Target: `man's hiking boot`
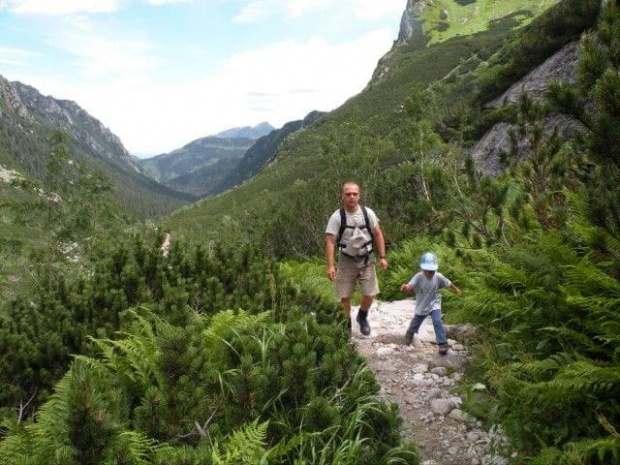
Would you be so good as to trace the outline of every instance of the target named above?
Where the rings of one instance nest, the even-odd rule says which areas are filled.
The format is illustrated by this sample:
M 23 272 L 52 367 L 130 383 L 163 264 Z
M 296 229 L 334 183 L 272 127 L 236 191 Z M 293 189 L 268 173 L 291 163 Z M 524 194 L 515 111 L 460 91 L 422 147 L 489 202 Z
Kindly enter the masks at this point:
M 410 331 L 407 331 L 404 336 L 404 343 L 406 346 L 410 346 L 413 344 L 414 340 L 414 333 Z
M 358 313 L 356 317 L 356 321 L 357 321 L 360 327 L 360 331 L 362 335 L 366 336 L 370 335 L 371 331 L 371 329 L 367 319 L 367 316 L 368 312 L 366 312 L 358 311 Z
M 448 344 L 446 343 L 442 343 L 444 344 L 439 344 L 439 354 L 442 355 L 446 355 L 448 352 Z

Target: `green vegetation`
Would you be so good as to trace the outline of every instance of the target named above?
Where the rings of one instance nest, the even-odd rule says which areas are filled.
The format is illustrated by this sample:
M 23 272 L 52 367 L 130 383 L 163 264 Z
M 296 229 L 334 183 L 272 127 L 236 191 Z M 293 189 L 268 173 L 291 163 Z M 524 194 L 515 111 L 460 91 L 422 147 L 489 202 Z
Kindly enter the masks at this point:
M 412 44 L 394 49 L 385 65 L 390 68 L 387 77 L 370 83 L 364 91 L 308 129 L 295 134 L 280 146 L 275 160 L 249 182 L 219 196 L 182 209 L 165 221 L 165 226 L 190 239 L 226 237 L 227 230 L 250 231 L 254 241 L 264 238 L 266 248 L 270 249 L 275 236 L 265 231 L 270 223 L 283 224 L 276 240 L 290 241 L 285 250 L 304 256 L 317 254 L 322 246 L 322 239 L 313 232 L 321 230 L 338 199 L 338 186 L 348 178 L 362 181 L 365 201 L 378 209 L 382 219 L 389 203 L 382 192 L 386 192 L 385 183 L 398 174 L 398 163 L 411 162 L 422 152 L 429 160 L 453 149 L 436 145 L 427 153 L 428 138 L 437 138 L 437 133 L 444 140 L 465 142 L 473 137 L 487 99 L 496 96 L 568 41 L 578 38 L 580 33 L 595 21 L 599 3 L 565 0 L 538 17 L 524 30 L 513 30 L 502 24 L 495 24 L 489 29 L 470 36 L 455 38 L 423 48 Z M 306 216 L 309 229 L 300 247 L 299 234 L 288 230 L 300 224 L 273 214 L 274 208 L 284 216 L 299 210 Z M 464 64 L 475 57 L 492 57 L 493 67 L 476 60 L 471 70 Z M 486 83 L 503 73 L 509 77 L 491 89 Z M 407 236 L 401 226 L 394 226 L 401 231 L 388 239 L 396 242 Z M 402 216 L 394 218 L 390 213 L 389 218 L 398 224 L 408 220 Z M 372 167 L 374 174 L 369 177 L 367 167 Z M 453 82 L 449 77 L 452 73 L 459 77 Z
M 619 112 L 616 107 L 618 14 L 612 7 L 602 15 L 598 33 L 586 35 L 579 66 L 579 88 L 552 85 L 549 102 L 537 103 L 525 96 L 515 105 L 498 110 L 484 110 L 484 104 L 587 28 L 598 12 L 598 3 L 565 1 L 511 36 L 512 40 L 482 60 L 470 53 L 447 78 L 410 93 L 400 113 L 363 118 L 370 109 L 353 100 L 321 122 L 314 131 L 306 131 L 281 147 L 276 163 L 240 189 L 172 216 L 169 223 L 188 236 L 210 224 L 200 215 L 226 216 L 226 230 L 245 230 L 269 252 L 283 258 L 320 254 L 323 246 L 323 230 L 326 219 L 337 203 L 340 182 L 346 179 L 361 180 L 365 201 L 376 209 L 396 250 L 390 255 L 391 269 L 383 280 L 384 298 L 398 297 L 397 284 L 409 278 L 416 258 L 423 250 L 435 250 L 446 265 L 445 270 L 466 291 L 464 300 L 449 296 L 445 306 L 452 321 L 474 321 L 486 329 L 471 376 L 488 387 L 488 397 L 469 407 L 491 424 L 502 422 L 519 454 L 531 463 L 550 464 L 584 463 L 595 464 L 617 463 L 620 449 L 617 433 L 620 423 L 616 398 L 620 388 L 617 356 L 619 259 L 617 133 Z M 516 146 L 501 158 L 507 173 L 494 179 L 480 174 L 462 149 L 498 120 L 514 123 L 514 142 L 527 145 L 531 154 L 525 162 L 518 159 Z M 586 131 L 570 142 L 560 139 L 557 132 L 544 131 L 545 118 L 558 110 L 581 120 Z M 380 80 L 355 99 L 360 103 L 383 85 Z M 323 282 L 318 270 L 308 269 L 309 286 Z M 302 164 L 314 177 L 302 176 Z M 381 121 L 391 128 L 382 134 Z M 386 87 L 399 80 L 384 80 Z M 413 234 L 419 239 L 402 242 Z
M 43 96 L 35 89 L 17 82 L 10 83 L 0 76 L 0 86 L 10 89 L 20 97 L 21 112 L 9 107 L 7 103 L 2 101 L 3 111 L 0 121 L 0 165 L 8 168 L 17 170 L 32 180 L 41 182 L 45 177 L 50 154 L 50 134 L 62 128 L 67 137 L 66 143 L 73 162 L 82 165 L 90 171 L 102 173 L 114 187 L 114 195 L 118 203 L 128 214 L 137 215 L 143 218 L 154 218 L 170 212 L 194 200 L 194 196 L 174 191 L 139 173 L 130 161 L 130 157 L 116 136 L 112 134 L 98 121 L 72 102 L 56 100 Z M 49 111 L 49 106 L 62 109 L 62 111 Z
M 322 255 L 325 221 L 337 204 L 342 180 L 361 180 L 364 200 L 377 211 L 390 244 L 388 273 L 382 275 L 383 299 L 402 297 L 397 286 L 409 278 L 422 251 L 436 251 L 443 270 L 465 291 L 462 298 L 446 294 L 447 319 L 477 323 L 483 328 L 468 380 L 487 387 L 470 397 L 466 407 L 489 425 L 501 423 L 516 451 L 516 462 L 531 465 L 620 464 L 620 205 L 620 79 L 620 10 L 610 1 L 594 25 L 599 2 L 565 0 L 514 32 L 507 23 L 494 22 L 489 30 L 420 47 L 394 49 L 388 74 L 312 127 L 292 135 L 281 144 L 274 162 L 246 184 L 221 196 L 181 210 L 164 221 L 173 229 L 173 247 L 165 258 L 158 249 L 162 234 L 114 235 L 115 244 L 97 240 L 80 263 L 60 265 L 50 252 L 37 270 L 38 288 L 4 302 L 0 308 L 0 375 L 3 424 L 0 457 L 5 463 L 289 463 L 350 464 L 418 463 L 413 447 L 398 440 L 399 419 L 395 408 L 377 397 L 377 383 L 349 344 L 344 322 L 324 275 Z M 517 104 L 490 110 L 483 106 L 555 51 L 584 32 L 575 87 L 553 82 L 544 102 L 523 95 Z M 504 172 L 495 178 L 480 173 L 464 149 L 489 127 L 499 121 L 512 123 L 512 148 L 498 156 Z M 52 238 L 71 237 L 83 243 L 101 221 L 81 221 L 43 201 L 38 219 L 53 230 Z M 566 115 L 581 123 L 582 131 L 570 140 L 561 139 L 558 128 L 546 129 L 549 115 Z M 22 190 L 20 202 L 2 205 L 3 225 L 21 228 L 21 201 L 38 202 L 34 191 Z M 48 187 L 63 190 L 54 174 L 67 153 L 62 137 L 57 137 L 44 180 Z M 107 184 L 75 170 L 75 179 L 94 180 L 77 188 L 74 201 L 107 195 Z M 118 231 L 126 227 L 121 218 L 107 218 Z M 528 148 L 528 158 L 519 157 L 519 146 Z M 473 8 L 476 3 L 461 1 L 461 8 Z
M 426 8 L 422 14 L 423 30 L 430 38 L 430 43 L 441 42 L 460 35 L 470 35 L 486 29 L 488 25 L 498 21 L 512 21 L 516 24 L 527 24 L 536 16 L 536 12 L 546 9 L 554 4 L 554 0 L 533 0 L 514 2 L 505 2 L 494 0 L 440 0 L 433 3 L 433 8 Z
M 0 296 L 5 298 L 19 291 L 27 292 L 31 286 L 41 286 L 46 274 L 60 272 L 82 258 L 88 261 L 88 255 L 93 248 L 109 243 L 128 226 L 130 221 L 115 201 L 113 187 L 103 173 L 91 171 L 87 166 L 70 158 L 67 134 L 56 130 L 49 135 L 49 153 L 42 182 L 19 173 L 7 184 L 0 184 L 0 230 L 3 238 L 0 242 L 0 256 L 2 260 L 0 275 L 4 280 L 0 288 Z
M 156 245 L 149 247 L 137 238 L 134 243 L 119 247 L 78 278 L 54 278 L 33 302 L 17 300 L 2 308 L 1 354 L 2 403 L 6 420 L 0 452 L 3 463 L 49 463 L 51 456 L 65 463 L 104 463 L 128 460 L 132 463 L 298 463 L 416 463 L 413 448 L 399 446 L 399 419 L 394 407 L 377 398 L 378 385 L 348 342 L 348 334 L 336 322 L 340 317 L 334 302 L 315 298 L 310 290 L 296 288 L 284 278 L 273 260 L 265 259 L 251 246 L 191 250 L 178 242 L 163 259 Z M 77 356 L 51 396 L 48 388 L 68 368 L 71 354 L 91 354 Z M 24 422 L 45 399 L 50 399 L 38 409 L 37 423 Z M 12 406 L 20 406 L 17 419 Z
M 199 197 L 211 192 L 211 186 L 221 181 L 235 166 L 248 149 L 254 145 L 255 140 L 247 138 L 223 138 L 210 136 L 195 140 L 175 151 L 139 161 L 139 165 L 144 173 L 155 180 L 175 190 Z

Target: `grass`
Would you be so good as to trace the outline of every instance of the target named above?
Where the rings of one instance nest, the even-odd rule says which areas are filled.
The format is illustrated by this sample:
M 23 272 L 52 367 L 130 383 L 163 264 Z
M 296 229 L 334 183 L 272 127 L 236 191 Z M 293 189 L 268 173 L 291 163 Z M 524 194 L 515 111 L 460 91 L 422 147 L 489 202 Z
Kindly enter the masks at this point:
M 491 28 L 494 23 L 509 17 L 513 22 L 515 26 L 522 26 L 527 24 L 541 12 L 557 2 L 553 0 L 521 0 L 517 1 L 495 0 L 439 0 L 434 3 L 433 8 L 426 8 L 422 14 L 424 32 L 430 37 L 430 43 L 439 43 L 455 37 L 471 35 Z

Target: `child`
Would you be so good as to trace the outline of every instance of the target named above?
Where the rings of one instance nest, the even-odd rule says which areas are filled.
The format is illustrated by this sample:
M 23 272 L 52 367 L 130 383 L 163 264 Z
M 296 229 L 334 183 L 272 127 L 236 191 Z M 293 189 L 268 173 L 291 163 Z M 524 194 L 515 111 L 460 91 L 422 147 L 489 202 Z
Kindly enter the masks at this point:
M 436 271 L 438 267 L 437 257 L 431 253 L 424 253 L 421 258 L 420 267 L 422 271 L 417 273 L 409 282 L 401 285 L 400 291 L 414 291 L 416 295 L 415 299 L 416 303 L 415 314 L 405 335 L 405 344 L 411 345 L 416 334 L 425 318 L 429 315 L 431 316 L 438 345 L 440 354 L 444 355 L 448 352 L 448 348 L 445 331 L 442 321 L 441 308 L 441 296 L 438 291 L 443 288 L 448 288 L 458 296 L 463 292 L 444 276 Z

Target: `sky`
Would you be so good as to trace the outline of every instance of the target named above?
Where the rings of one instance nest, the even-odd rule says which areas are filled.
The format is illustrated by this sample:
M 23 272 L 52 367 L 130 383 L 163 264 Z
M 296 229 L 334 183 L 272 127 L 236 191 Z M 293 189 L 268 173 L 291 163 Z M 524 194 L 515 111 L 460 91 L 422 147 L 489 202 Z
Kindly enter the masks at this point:
M 301 119 L 313 110 L 330 111 L 366 87 L 378 60 L 392 47 L 407 0 L 0 0 L 0 74 L 11 81 L 19 81 L 37 88 L 42 94 L 74 101 L 119 136 L 131 154 L 149 156 L 174 150 L 193 140 L 234 127 L 253 126 L 265 120 L 277 128 L 289 121 Z

